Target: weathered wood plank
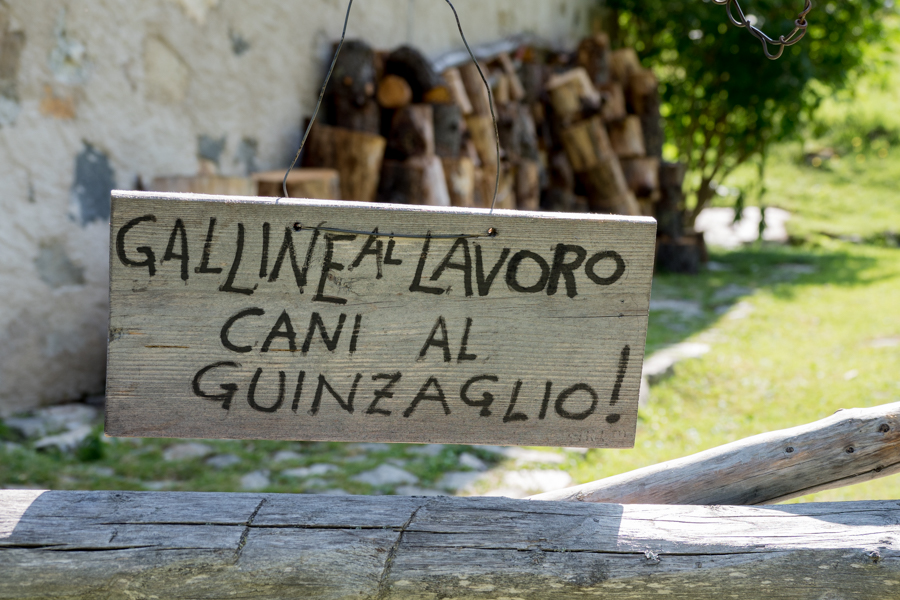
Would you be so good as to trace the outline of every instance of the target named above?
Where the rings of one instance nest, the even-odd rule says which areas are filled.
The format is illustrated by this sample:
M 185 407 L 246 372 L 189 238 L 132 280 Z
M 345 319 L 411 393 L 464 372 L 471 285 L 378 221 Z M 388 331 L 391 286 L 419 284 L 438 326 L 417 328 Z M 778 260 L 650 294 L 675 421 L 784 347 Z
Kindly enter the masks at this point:
M 766 507 L 618 505 L 521 501 L 493 498 L 324 497 L 264 494 L 0 491 L 0 599 L 125 597 L 132 598 L 380 598 L 510 598 L 560 600 L 579 596 L 618 600 L 633 600 L 662 595 L 681 600 L 830 599 L 896 598 L 900 588 L 900 502 L 857 502 Z
M 827 418 L 810 424 L 754 436 L 683 458 L 661 463 L 609 478 L 532 497 L 545 500 L 647 504 L 759 505 L 779 502 L 819 491 L 846 486 L 900 473 L 900 402 L 876 407 L 842 410 Z
M 112 197 L 111 304 L 106 426 L 110 435 L 206 438 L 231 438 L 628 447 L 633 446 L 655 240 L 653 219 L 484 210 L 279 199 L 176 196 L 117 191 Z

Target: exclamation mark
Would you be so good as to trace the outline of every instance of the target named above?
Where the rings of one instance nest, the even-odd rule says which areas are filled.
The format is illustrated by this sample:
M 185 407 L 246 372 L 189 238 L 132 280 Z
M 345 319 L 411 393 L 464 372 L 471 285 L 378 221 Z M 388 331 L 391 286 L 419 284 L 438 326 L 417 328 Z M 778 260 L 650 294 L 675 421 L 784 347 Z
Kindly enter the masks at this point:
M 622 350 L 620 357 L 616 380 L 611 397 L 610 406 L 614 406 L 618 401 L 621 389 L 627 369 L 630 353 L 630 346 L 626 345 Z M 611 414 L 606 417 L 606 421 L 610 424 L 614 424 L 620 420 L 621 414 Z

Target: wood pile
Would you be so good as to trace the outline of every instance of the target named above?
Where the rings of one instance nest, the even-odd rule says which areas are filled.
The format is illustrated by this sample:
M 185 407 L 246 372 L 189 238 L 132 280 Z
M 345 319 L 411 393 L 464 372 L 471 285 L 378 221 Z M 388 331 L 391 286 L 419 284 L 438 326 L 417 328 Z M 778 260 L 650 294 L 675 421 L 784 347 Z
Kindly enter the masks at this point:
M 340 172 L 342 198 L 445 206 L 490 207 L 499 171 L 499 186 L 495 207 L 528 210 L 588 211 L 655 216 L 655 204 L 661 199 L 660 178 L 662 127 L 656 78 L 641 66 L 633 49 L 611 50 L 605 34 L 586 39 L 570 54 L 525 46 L 512 53 L 498 53 L 480 64 L 492 90 L 489 96 L 477 66 L 469 61 L 436 74 L 427 58 L 408 45 L 389 52 L 377 52 L 360 40 L 346 42 L 327 90 L 323 124 L 314 125 L 304 163 L 306 167 L 331 168 Z M 498 161 L 491 107 L 492 95 L 502 149 Z

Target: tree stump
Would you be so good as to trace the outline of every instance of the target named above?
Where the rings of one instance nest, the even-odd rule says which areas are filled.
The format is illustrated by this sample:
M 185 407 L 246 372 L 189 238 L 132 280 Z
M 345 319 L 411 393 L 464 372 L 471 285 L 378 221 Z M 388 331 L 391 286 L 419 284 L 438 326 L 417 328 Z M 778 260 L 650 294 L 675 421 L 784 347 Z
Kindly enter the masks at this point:
M 305 152 L 304 165 L 310 167 L 329 168 L 337 170 L 340 176 L 341 198 L 346 200 L 375 201 L 386 143 L 385 138 L 368 133 L 319 124 L 315 124 L 310 133 Z

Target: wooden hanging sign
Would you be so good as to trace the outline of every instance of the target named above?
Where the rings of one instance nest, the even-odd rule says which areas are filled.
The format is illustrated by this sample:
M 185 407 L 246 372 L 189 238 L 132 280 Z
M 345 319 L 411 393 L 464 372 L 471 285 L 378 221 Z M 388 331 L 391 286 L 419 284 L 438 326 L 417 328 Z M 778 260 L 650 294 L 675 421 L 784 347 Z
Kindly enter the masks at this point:
M 633 447 L 648 314 L 656 228 L 654 219 L 600 215 L 494 211 L 327 201 L 114 192 L 112 197 L 109 343 L 106 433 L 119 436 L 617 447 Z

